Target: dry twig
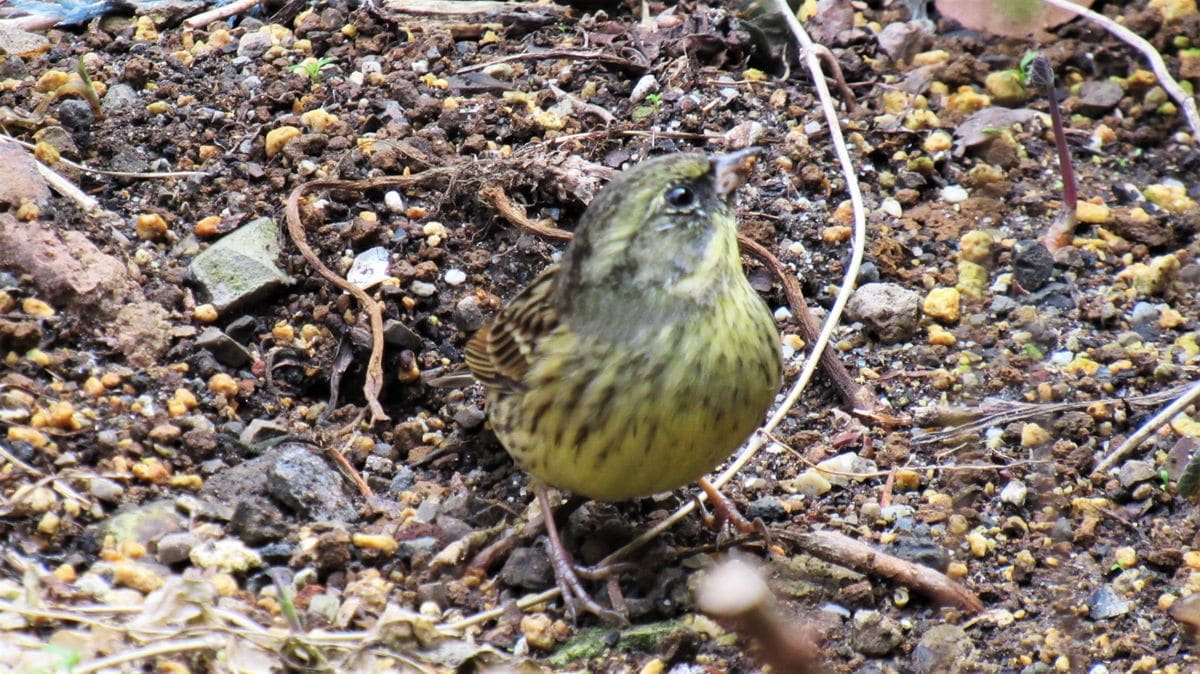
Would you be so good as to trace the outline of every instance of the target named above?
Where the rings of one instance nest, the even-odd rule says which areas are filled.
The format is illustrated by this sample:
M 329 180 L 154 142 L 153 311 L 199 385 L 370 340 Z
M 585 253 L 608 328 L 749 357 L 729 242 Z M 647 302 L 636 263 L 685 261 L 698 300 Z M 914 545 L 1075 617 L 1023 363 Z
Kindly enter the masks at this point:
M 1138 447 L 1147 438 L 1200 398 L 1200 380 L 1188 385 L 1187 390 L 1171 403 L 1160 411 L 1120 445 L 1103 458 L 1094 469 L 1093 474 L 1100 475 Z

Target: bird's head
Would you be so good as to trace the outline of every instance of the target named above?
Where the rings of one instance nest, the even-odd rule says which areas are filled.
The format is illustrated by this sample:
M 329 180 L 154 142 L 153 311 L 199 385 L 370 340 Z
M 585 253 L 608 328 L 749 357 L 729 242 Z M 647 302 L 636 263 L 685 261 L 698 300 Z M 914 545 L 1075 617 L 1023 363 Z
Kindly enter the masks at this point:
M 756 148 L 723 155 L 691 153 L 666 155 L 647 160 L 618 174 L 595 198 L 583 216 L 563 260 L 563 294 L 586 293 L 594 289 L 629 297 L 648 292 L 676 300 L 702 297 L 729 274 L 741 274 L 732 195 L 746 180 L 757 158 Z

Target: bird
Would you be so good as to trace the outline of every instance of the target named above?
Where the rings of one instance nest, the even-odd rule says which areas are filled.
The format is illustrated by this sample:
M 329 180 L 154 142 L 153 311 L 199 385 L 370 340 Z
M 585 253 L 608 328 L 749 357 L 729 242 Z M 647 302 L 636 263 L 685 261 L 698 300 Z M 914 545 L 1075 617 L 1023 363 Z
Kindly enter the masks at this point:
M 759 150 L 752 148 L 728 154 L 676 153 L 649 158 L 617 174 L 587 206 L 560 261 L 550 265 L 477 332 L 466 346 L 466 366 L 484 388 L 486 416 L 497 438 L 520 469 L 529 475 L 545 521 L 551 565 L 571 619 L 581 610 L 612 620 L 614 612 L 599 605 L 583 588 L 570 555 L 563 546 L 553 519 L 548 489 L 552 487 L 599 501 L 618 502 L 670 491 L 701 479 L 734 452 L 758 427 L 779 390 L 782 373 L 781 340 L 771 311 L 746 278 L 738 248 L 734 196 L 752 171 Z

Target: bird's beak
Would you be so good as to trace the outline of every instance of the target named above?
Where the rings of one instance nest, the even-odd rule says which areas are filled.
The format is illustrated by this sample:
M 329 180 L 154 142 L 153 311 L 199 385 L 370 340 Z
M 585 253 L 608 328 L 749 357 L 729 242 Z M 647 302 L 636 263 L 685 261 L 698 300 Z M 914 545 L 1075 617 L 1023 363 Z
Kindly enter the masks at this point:
M 716 192 L 723 197 L 727 197 L 745 183 L 753 169 L 761 150 L 757 146 L 736 152 L 722 155 L 714 155 L 709 158 L 713 173 Z

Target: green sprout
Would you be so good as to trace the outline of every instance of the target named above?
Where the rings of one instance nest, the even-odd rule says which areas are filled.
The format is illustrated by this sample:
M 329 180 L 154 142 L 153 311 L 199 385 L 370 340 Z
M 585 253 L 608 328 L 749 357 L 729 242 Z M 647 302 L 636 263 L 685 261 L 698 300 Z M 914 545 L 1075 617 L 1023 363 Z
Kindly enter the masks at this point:
M 291 66 L 291 71 L 299 73 L 303 73 L 311 82 L 315 83 L 321 81 L 321 71 L 334 64 L 335 59 L 331 57 L 323 57 L 319 59 L 308 57 L 299 63 Z
M 662 99 L 662 94 L 658 92 L 646 94 L 645 100 L 652 105 L 656 107 L 661 105 Z

